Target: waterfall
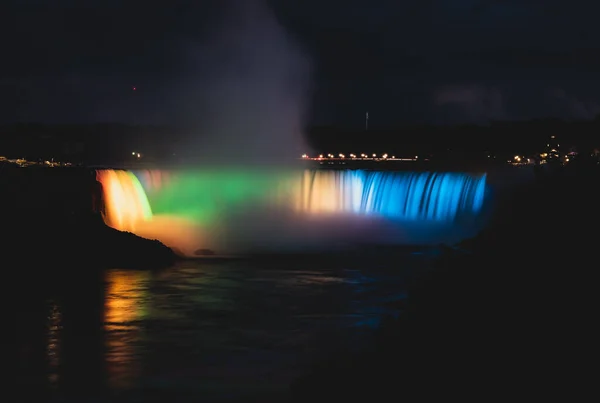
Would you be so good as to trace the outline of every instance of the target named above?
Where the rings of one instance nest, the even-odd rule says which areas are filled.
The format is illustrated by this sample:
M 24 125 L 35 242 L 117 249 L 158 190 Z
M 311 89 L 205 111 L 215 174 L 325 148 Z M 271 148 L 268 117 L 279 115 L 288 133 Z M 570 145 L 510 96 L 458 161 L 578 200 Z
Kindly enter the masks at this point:
M 342 171 L 324 170 L 284 171 L 220 170 L 167 171 L 154 170 L 129 171 L 99 170 L 97 176 L 103 187 L 106 209 L 105 222 L 114 228 L 133 232 L 141 236 L 157 238 L 171 246 L 182 242 L 185 236 L 187 243 L 204 242 L 211 237 L 216 237 L 234 223 L 236 230 L 263 227 L 270 225 L 270 231 L 293 231 L 284 225 L 287 220 L 297 222 L 310 218 L 313 223 L 336 217 L 349 217 L 356 221 L 367 217 L 398 224 L 414 222 L 451 223 L 461 216 L 477 216 L 485 205 L 486 175 L 442 172 L 391 172 L 348 170 Z M 244 219 L 251 215 L 251 224 L 243 225 Z M 202 233 L 203 241 L 199 241 L 198 233 Z M 229 230 L 228 237 L 236 237 Z
M 139 180 L 133 173 L 124 171 L 114 170 L 99 170 L 97 173 L 97 180 L 101 183 L 104 194 L 104 202 L 106 206 L 104 218 L 106 224 L 120 230 L 134 232 L 138 223 L 152 219 L 152 211 L 144 190 Z
M 324 212 L 339 212 L 363 215 L 372 215 L 402 220 L 422 220 L 451 221 L 461 213 L 477 213 L 483 208 L 486 179 L 485 175 L 473 176 L 460 173 L 439 173 L 421 172 L 417 173 L 397 172 L 351 171 L 316 171 L 306 171 L 303 176 L 300 194 L 300 210 L 313 213 Z

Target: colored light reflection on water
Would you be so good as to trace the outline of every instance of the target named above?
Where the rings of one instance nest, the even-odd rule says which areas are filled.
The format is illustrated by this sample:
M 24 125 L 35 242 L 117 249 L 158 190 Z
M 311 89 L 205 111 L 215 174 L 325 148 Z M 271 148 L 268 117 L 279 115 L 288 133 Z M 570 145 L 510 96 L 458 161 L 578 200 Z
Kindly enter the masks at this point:
M 181 249 L 200 248 L 233 222 L 253 214 L 253 226 L 268 221 L 287 221 L 296 224 L 311 219 L 338 217 L 356 221 L 362 218 L 376 219 L 399 224 L 413 222 L 452 223 L 457 217 L 478 215 L 483 208 L 486 188 L 486 176 L 457 173 L 417 172 L 386 172 L 351 170 L 339 171 L 320 170 L 288 171 L 283 172 L 251 170 L 189 170 L 173 171 L 147 170 L 134 172 L 102 170 L 96 173 L 105 193 L 107 224 L 121 230 L 128 230 L 145 237 L 156 238 L 171 246 L 179 245 Z
M 111 270 L 106 272 L 107 296 L 105 304 L 105 323 L 107 331 L 117 331 L 124 327 L 128 326 L 133 321 L 142 319 L 144 315 L 145 296 L 143 293 L 143 283 L 148 281 L 149 273 L 120 270 Z
M 136 324 L 147 316 L 146 307 L 148 303 L 147 290 L 150 276 L 148 272 L 120 270 L 110 270 L 105 273 L 106 293 L 104 312 L 104 329 L 106 333 L 106 357 L 109 382 L 115 386 L 126 386 L 141 369 L 136 359 L 137 353 L 137 346 L 142 338 L 142 335 Z

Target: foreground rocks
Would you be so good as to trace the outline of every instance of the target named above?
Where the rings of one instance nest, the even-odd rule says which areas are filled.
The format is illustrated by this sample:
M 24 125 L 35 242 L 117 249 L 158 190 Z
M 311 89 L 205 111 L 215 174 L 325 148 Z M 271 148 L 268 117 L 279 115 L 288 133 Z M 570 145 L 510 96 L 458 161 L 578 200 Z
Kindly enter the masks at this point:
M 41 265 L 57 270 L 74 266 L 79 266 L 83 269 L 87 267 L 107 267 L 149 269 L 164 267 L 172 264 L 177 258 L 170 249 L 158 241 L 141 238 L 131 233 L 121 232 L 106 226 L 100 215 L 90 214 L 85 216 L 61 217 L 59 221 L 54 217 L 46 218 L 42 216 L 32 217 L 27 220 L 20 220 L 5 228 L 4 242 L 0 246 L 4 256 L 11 257 L 11 260 L 21 266 L 30 266 Z
M 117 231 L 105 225 L 100 214 L 94 211 L 97 201 L 98 183 L 95 179 L 95 171 L 77 168 L 69 169 L 51 168 L 17 168 L 10 166 L 0 170 L 0 189 L 2 193 L 0 200 L 0 215 L 2 238 L 0 242 L 0 253 L 5 261 L 10 262 L 9 266 L 22 267 L 26 266 L 30 272 L 57 272 L 61 270 L 76 267 L 83 271 L 91 267 L 111 267 L 149 269 L 168 266 L 175 260 L 174 252 L 159 242 L 141 238 L 133 234 Z

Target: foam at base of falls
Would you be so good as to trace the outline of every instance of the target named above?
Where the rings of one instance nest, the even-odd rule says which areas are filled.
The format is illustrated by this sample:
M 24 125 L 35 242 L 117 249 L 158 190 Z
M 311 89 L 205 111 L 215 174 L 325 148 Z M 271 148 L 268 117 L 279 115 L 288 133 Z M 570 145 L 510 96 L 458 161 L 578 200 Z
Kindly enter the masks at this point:
M 486 175 L 471 175 L 459 173 L 423 173 L 323 170 L 295 172 L 203 170 L 164 171 L 156 170 L 133 172 L 102 170 L 97 175 L 105 192 L 107 224 L 145 237 L 158 239 L 190 256 L 196 249 L 212 249 L 222 253 L 241 253 L 257 250 L 283 251 L 288 250 L 325 249 L 358 242 L 397 243 L 437 243 L 457 236 L 450 236 L 457 228 L 456 219 L 474 220 L 479 214 L 485 201 Z

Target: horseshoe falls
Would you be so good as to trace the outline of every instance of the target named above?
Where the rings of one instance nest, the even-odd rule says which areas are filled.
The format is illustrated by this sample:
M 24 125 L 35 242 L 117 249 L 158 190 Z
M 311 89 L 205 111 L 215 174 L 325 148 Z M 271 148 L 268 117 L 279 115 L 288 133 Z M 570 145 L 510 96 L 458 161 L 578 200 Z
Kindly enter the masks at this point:
M 199 250 L 210 250 L 217 254 L 240 254 L 258 251 L 301 251 L 347 247 L 357 244 L 429 244 L 455 242 L 474 233 L 480 226 L 486 200 L 486 175 L 448 172 L 400 172 L 345 170 L 321 170 L 287 171 L 184 169 L 180 170 L 143 170 L 137 171 L 97 170 L 97 177 L 103 188 L 105 207 L 104 221 L 111 227 L 161 241 L 183 255 L 192 256 Z
M 351 171 L 309 171 L 304 174 L 300 196 L 303 202 L 301 210 L 313 213 L 327 211 L 331 213 L 342 212 L 358 215 L 371 215 L 398 220 L 419 220 L 452 221 L 461 213 L 478 213 L 483 206 L 485 191 L 485 176 L 473 177 L 464 174 L 446 173 L 410 173 Z

